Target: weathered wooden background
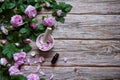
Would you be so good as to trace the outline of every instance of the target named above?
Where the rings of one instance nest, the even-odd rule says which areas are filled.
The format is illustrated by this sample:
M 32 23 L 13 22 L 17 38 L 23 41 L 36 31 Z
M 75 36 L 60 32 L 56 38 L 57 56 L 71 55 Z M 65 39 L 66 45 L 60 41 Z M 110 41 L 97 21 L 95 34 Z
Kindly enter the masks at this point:
M 56 0 L 59 1 L 64 1 L 71 4 L 73 7 L 72 11 L 70 12 L 66 18 L 66 20 L 65 24 L 58 23 L 56 30 L 55 29 L 53 35 L 55 38 L 55 45 L 53 49 L 51 51 L 47 52 L 42 52 L 37 49 L 34 42 L 32 45 L 33 47 L 33 51 L 37 51 L 38 55 L 35 59 L 38 59 L 38 56 L 44 56 L 46 61 L 41 65 L 41 70 L 46 73 L 46 76 L 41 76 L 47 78 L 45 80 L 49 80 L 50 75 L 54 73 L 54 77 L 53 80 L 120 80 L 120 0 Z M 25 65 L 22 67 L 26 66 L 30 69 L 26 71 L 22 68 L 22 70 L 25 74 L 26 75 L 30 73 L 36 73 L 36 69 L 39 64 L 34 64 L 30 66 L 29 65 Z M 57 63 L 54 67 L 52 67 L 50 62 L 52 58 L 52 57 L 55 53 L 59 53 L 60 57 Z M 68 62 L 66 64 L 63 60 L 64 56 L 68 58 Z M 26 54 L 29 56 L 26 56 L 32 60 L 35 60 L 29 57 L 30 54 Z M 47 12 L 43 12 L 39 15 L 46 13 Z

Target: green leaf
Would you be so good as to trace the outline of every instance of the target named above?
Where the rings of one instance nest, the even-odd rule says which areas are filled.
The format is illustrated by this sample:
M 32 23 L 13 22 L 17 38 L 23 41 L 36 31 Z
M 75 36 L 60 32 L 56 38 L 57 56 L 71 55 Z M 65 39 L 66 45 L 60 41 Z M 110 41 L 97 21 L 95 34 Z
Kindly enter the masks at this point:
M 37 36 L 36 37 L 33 33 L 30 37 L 30 40 L 31 38 L 34 42 L 36 40 Z
M 20 29 L 20 36 L 22 39 L 25 38 L 29 37 L 32 33 L 31 34 L 31 29 L 28 25 L 27 27 L 23 28 Z
M 0 7 L 0 13 L 2 13 L 2 9 Z
M 11 42 L 18 42 L 19 40 L 19 32 L 17 31 L 12 31 L 8 34 L 10 35 L 7 35 L 6 39 L 7 37 L 7 41 L 8 40 Z
M 55 10 L 52 14 L 52 16 L 57 16 L 57 14 Z
M 25 8 L 23 5 L 20 5 L 20 8 L 21 12 L 24 12 Z
M 32 23 L 38 23 L 38 22 L 37 18 L 33 18 L 32 21 Z
M 15 7 L 15 4 L 13 3 L 9 3 L 7 6 L 8 9 L 11 9 Z
M 8 67 L 6 66 L 0 66 L 0 77 L 1 79 L 0 80 L 10 80 L 9 72 L 8 71 Z
M 3 48 L 3 49 L 2 53 L 8 57 L 10 60 L 13 56 L 13 54 L 20 51 L 21 50 L 17 48 L 14 43 L 12 43 L 5 45 Z
M 35 4 L 35 8 L 39 11 L 41 11 L 42 7 L 37 3 Z
M 40 80 L 45 80 L 45 78 L 40 78 Z
M 71 5 L 67 4 L 65 10 L 67 12 L 71 11 L 72 7 Z
M 61 6 L 59 8 L 63 9 L 67 6 L 65 6 L 65 2 L 59 2 L 59 6 Z
M 31 50 L 32 49 L 30 45 L 28 44 L 24 44 L 23 49 L 22 47 L 23 51 L 27 52 Z
M 6 3 L 3 3 L 1 7 L 3 9 L 7 8 L 6 7 Z
M 3 52 L 2 51 L 3 45 L 0 43 L 0 52 Z M 1 53 L 0 54 L 1 56 Z
M 9 78 L 5 76 L 4 77 L 3 75 L 1 80 L 9 80 Z
M 33 0 L 36 2 L 38 2 L 38 0 Z
M 25 76 L 21 75 L 12 75 L 10 80 L 27 80 L 27 78 Z
M 64 12 L 62 12 L 61 16 L 64 17 L 66 16 L 66 13 Z
M 27 33 L 28 30 L 25 28 L 21 28 L 20 33 Z
M 12 41 L 14 37 L 15 36 L 9 35 L 5 38 L 7 38 L 7 40 Z
M 58 21 L 62 23 L 66 22 L 64 21 L 66 20 L 62 17 L 56 17 L 56 21 Z
M 45 30 L 45 26 L 44 28 L 43 24 L 40 24 L 37 28 L 37 30 L 42 30 L 40 31 Z

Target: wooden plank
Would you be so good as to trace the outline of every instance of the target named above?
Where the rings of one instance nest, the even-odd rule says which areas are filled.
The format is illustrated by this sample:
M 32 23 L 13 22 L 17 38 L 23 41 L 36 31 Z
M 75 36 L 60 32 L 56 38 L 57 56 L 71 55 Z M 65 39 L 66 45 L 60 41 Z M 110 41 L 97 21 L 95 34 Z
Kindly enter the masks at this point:
M 43 64 L 45 66 L 51 66 L 51 62 L 50 62 L 52 58 L 55 53 L 59 53 L 60 55 L 59 59 L 56 66 L 120 66 L 120 41 L 114 40 L 55 40 L 55 45 L 53 49 L 51 51 L 47 52 L 43 52 L 39 51 L 35 44 L 31 44 L 33 47 L 33 51 L 36 51 L 38 55 L 34 58 L 32 58 L 30 57 L 30 53 L 27 54 L 27 58 L 29 58 L 30 59 L 33 64 L 35 60 L 38 61 L 39 56 L 44 56 L 46 60 Z M 64 57 L 67 57 L 68 58 L 68 62 L 66 64 L 64 61 Z
M 59 2 L 63 1 L 72 5 L 73 7 L 73 8 L 70 13 L 73 14 L 120 14 L 120 1 L 118 0 L 56 0 Z M 47 11 L 44 12 L 44 10 L 40 13 L 47 13 L 45 12 Z
M 58 23 L 56 28 L 54 31 L 53 36 L 58 39 L 62 38 L 63 40 L 63 38 L 66 39 L 120 39 L 120 15 L 69 15 L 66 17 L 66 21 L 65 24 Z M 40 21 L 41 23 L 40 16 L 42 15 L 39 15 L 38 18 Z
M 43 77 L 47 79 L 45 80 L 49 80 L 49 79 L 52 73 L 53 75 L 54 73 L 54 78 L 51 80 L 120 80 L 120 67 L 41 67 L 41 71 L 43 71 L 46 75 L 47 76 L 43 76 L 37 72 L 36 73 L 37 66 L 27 66 L 29 69 L 26 71 L 22 68 L 21 72 L 22 70 L 25 74 L 26 75 L 30 74 L 31 73 L 35 73 L 39 75 L 41 77 Z
M 101 25 L 99 24 L 104 25 L 120 25 L 120 15 L 75 15 L 67 14 L 69 15 L 65 18 L 66 20 L 66 22 L 64 23 L 71 24 L 76 23 L 80 23 L 82 26 L 82 24 L 91 25 L 91 24 L 94 25 L 99 25 L 97 24 Z M 40 16 L 41 16 L 41 15 L 40 14 Z
M 103 24 L 98 25 L 92 24 L 94 25 L 83 25 L 80 23 L 72 23 L 74 24 L 69 24 L 57 25 L 59 26 L 55 29 L 57 30 L 54 30 L 53 36 L 57 39 L 107 39 L 105 40 L 112 39 L 120 39 L 120 25 L 101 25 Z

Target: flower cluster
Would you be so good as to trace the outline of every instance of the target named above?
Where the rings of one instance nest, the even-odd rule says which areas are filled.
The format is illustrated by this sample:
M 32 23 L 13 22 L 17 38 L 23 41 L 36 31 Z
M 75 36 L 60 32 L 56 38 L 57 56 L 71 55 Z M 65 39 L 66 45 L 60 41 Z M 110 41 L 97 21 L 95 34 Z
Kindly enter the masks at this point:
M 9 69 L 9 74 L 11 75 L 22 74 L 18 68 L 20 68 L 18 67 L 25 63 L 26 59 L 26 53 L 24 52 L 18 52 L 20 53 L 15 53 L 13 57 L 15 62 L 14 66 L 11 66 Z
M 23 65 L 26 60 L 26 53 L 25 52 L 21 52 L 19 53 L 15 53 L 14 56 L 15 65 L 18 66 L 22 65 L 22 63 Z
M 19 69 L 19 66 L 23 66 L 22 65 L 26 60 L 26 53 L 31 50 L 31 46 L 28 44 L 31 43 L 33 41 L 35 41 L 37 36 L 38 36 L 42 33 L 44 33 L 47 27 L 51 27 L 53 31 L 54 27 L 55 29 L 55 24 L 56 22 L 60 22 L 64 23 L 65 19 L 65 17 L 67 14 L 67 13 L 71 11 L 72 7 L 70 4 L 66 4 L 65 2 L 59 2 L 58 4 L 56 0 L 19 0 L 21 1 L 13 0 L 0 0 L 0 54 L 0 65 L 2 76 L 3 77 L 10 79 L 11 79 L 10 75 L 15 75 L 18 74 L 22 74 Z M 41 11 L 44 9 L 42 8 L 51 10 L 52 12 L 50 16 L 46 15 L 47 16 L 42 16 Z M 26 78 L 29 80 L 37 80 L 40 78 L 35 74 L 31 74 Z M 3 74 L 7 72 L 7 73 L 11 74 L 9 75 Z M 39 62 L 43 61 L 41 57 Z M 10 66 L 13 62 L 14 64 L 14 65 L 10 67 Z M 9 62 L 6 60 L 10 60 L 11 62 L 7 63 Z M 40 17 L 38 16 L 36 15 L 40 15 Z M 23 50 L 22 51 L 22 52 L 19 51 Z M 16 78 L 15 80 L 17 80 Z M 3 58 L 4 57 L 6 58 Z

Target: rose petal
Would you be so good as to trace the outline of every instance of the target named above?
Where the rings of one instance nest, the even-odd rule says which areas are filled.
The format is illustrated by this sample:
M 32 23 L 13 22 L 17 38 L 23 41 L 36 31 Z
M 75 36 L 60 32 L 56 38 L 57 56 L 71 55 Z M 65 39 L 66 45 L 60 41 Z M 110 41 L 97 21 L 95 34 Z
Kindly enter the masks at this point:
M 37 71 L 41 70 L 40 69 L 40 65 L 37 66 Z
M 64 61 L 65 63 L 69 60 L 68 59 L 67 57 L 64 57 Z
M 52 73 L 49 79 L 52 80 L 54 76 Z
M 24 70 L 27 70 L 25 71 L 29 70 L 29 66 L 24 66 Z
M 44 57 L 41 56 L 39 59 L 40 64 L 41 63 L 45 61 Z
M 31 65 L 30 60 L 31 59 L 27 59 L 27 63 L 30 65 Z
M 39 71 L 39 73 L 43 76 L 47 75 L 42 71 Z

